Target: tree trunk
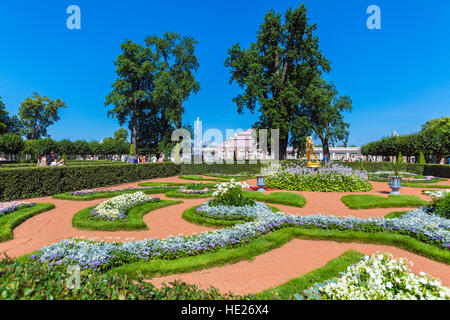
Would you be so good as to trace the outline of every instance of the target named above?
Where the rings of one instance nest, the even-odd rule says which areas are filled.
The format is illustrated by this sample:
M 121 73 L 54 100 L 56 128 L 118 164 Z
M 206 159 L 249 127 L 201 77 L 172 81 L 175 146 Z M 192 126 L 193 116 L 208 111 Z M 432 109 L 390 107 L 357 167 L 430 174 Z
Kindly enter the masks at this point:
M 322 144 L 323 154 L 326 158 L 328 162 L 331 158 L 329 149 L 329 145 L 328 140 L 326 137 L 325 139 L 321 139 Z M 321 159 L 318 160 L 321 161 Z
M 286 160 L 287 146 L 288 141 L 289 140 L 280 138 L 279 143 L 279 155 L 278 153 L 279 160 Z
M 137 152 L 137 101 L 135 97 L 134 102 L 134 109 L 132 114 L 131 125 L 131 142 L 133 146 L 135 153 L 136 156 Z

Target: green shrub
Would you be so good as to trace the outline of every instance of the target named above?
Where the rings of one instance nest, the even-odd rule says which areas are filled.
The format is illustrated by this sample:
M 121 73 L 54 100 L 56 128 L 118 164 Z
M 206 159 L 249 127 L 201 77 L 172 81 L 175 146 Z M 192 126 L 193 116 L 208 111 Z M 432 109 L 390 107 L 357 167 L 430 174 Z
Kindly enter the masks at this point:
M 418 163 L 421 164 L 426 164 L 426 159 L 425 161 L 424 153 L 421 151 L 420 151 Z
M 120 300 L 204 300 L 227 299 L 237 299 L 242 298 L 231 294 L 222 294 L 216 289 L 212 287 L 208 290 L 199 289 L 199 287 L 176 281 L 169 284 L 165 284 L 159 289 L 150 283 L 146 283 L 140 274 L 131 278 L 125 275 L 113 274 L 88 274 L 81 273 L 79 289 L 72 289 L 68 287 L 70 274 L 47 265 L 27 262 L 21 262 L 7 258 L 0 261 L 0 299 L 5 300 Z
M 446 193 L 441 197 L 433 197 L 433 199 L 432 203 L 427 207 L 429 211 L 442 216 L 443 217 L 447 219 L 450 219 L 450 193 Z
M 52 167 L 9 169 L 4 169 L 0 170 L 0 201 L 19 199 L 52 195 L 65 192 L 119 184 L 148 179 L 161 177 L 174 176 L 179 173 L 179 166 L 171 163 L 158 164 L 132 164 L 118 165 L 86 166 Z

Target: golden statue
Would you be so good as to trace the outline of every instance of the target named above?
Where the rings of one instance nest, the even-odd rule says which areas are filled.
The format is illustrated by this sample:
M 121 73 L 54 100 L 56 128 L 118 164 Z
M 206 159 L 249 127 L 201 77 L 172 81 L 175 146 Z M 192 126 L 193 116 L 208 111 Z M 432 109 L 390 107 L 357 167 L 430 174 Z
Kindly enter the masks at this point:
M 318 168 L 320 167 L 320 163 L 317 158 L 313 149 L 314 143 L 311 136 L 308 136 L 306 139 L 306 156 L 308 161 L 307 162 L 306 167 L 313 168 Z M 315 161 L 313 161 L 312 157 L 314 157 Z

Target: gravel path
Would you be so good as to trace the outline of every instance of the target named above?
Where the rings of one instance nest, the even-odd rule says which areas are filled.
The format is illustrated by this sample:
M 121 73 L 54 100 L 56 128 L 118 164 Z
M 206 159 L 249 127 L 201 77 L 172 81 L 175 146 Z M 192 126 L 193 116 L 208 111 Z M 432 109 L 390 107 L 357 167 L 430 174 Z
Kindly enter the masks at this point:
M 423 257 L 395 247 L 390 246 L 295 239 L 281 247 L 259 256 L 251 261 L 242 261 L 234 264 L 183 274 L 151 279 L 155 285 L 178 279 L 207 288 L 212 285 L 224 292 L 231 291 L 237 294 L 255 293 L 265 289 L 279 285 L 295 277 L 300 276 L 324 265 L 330 260 L 337 257 L 350 248 L 368 254 L 378 251 L 389 252 L 398 257 L 406 257 L 414 263 L 413 272 L 423 271 L 441 279 L 444 285 L 450 286 L 450 266 Z M 142 239 L 155 237 L 164 238 L 170 235 L 188 235 L 213 230 L 213 228 L 198 226 L 183 220 L 181 216 L 184 210 L 203 203 L 206 199 L 182 199 L 183 203 L 155 210 L 144 216 L 144 220 L 150 229 L 145 231 L 120 231 L 116 232 L 84 231 L 72 227 L 72 217 L 81 209 L 101 203 L 105 200 L 81 201 L 59 200 L 47 197 L 26 200 L 41 203 L 55 203 L 55 208 L 31 218 L 15 228 L 13 240 L 0 243 L 0 252 L 6 252 L 11 258 L 23 255 L 55 242 L 72 237 L 89 238 L 108 241 L 126 241 L 132 239 Z M 345 216 L 351 215 L 362 218 L 371 217 L 382 217 L 393 211 L 404 211 L 412 208 L 397 208 L 352 210 L 346 207 L 340 199 L 345 193 L 295 192 L 304 196 L 308 202 L 304 208 L 298 208 L 280 205 L 274 205 L 286 213 L 305 215 L 321 213 L 326 215 Z M 188 182 L 177 177 L 167 177 L 101 188 L 111 190 L 132 187 L 138 187 L 138 183 L 149 181 L 168 182 Z M 372 182 L 374 189 L 366 194 L 387 196 L 390 190 L 386 183 Z M 431 200 L 428 196 L 422 194 L 420 188 L 404 188 L 399 191 L 406 195 L 416 195 L 425 200 Z M 251 185 L 256 185 L 256 179 L 246 181 Z M 163 195 L 154 195 L 163 199 L 167 198 Z M 439 183 L 450 185 L 449 181 Z

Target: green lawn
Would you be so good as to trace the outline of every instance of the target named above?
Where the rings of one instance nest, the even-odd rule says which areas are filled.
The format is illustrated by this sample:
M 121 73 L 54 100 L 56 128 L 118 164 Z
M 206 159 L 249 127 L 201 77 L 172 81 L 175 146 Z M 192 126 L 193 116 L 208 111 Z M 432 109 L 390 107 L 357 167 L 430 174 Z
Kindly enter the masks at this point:
M 316 283 L 324 282 L 338 276 L 340 272 L 345 272 L 347 268 L 351 265 L 359 262 L 364 255 L 364 254 L 354 250 L 348 250 L 337 258 L 331 260 L 324 266 L 297 278 L 291 280 L 282 285 L 268 289 L 256 294 L 255 298 L 259 300 L 289 300 L 294 294 L 298 294 L 305 290 L 309 289 L 311 287 Z
M 213 177 L 208 178 L 201 175 L 183 175 L 178 177 L 181 179 L 187 180 L 202 181 L 207 181 L 224 182 L 230 182 L 231 179 L 227 178 Z
M 187 199 L 209 198 L 213 196 L 212 195 L 214 191 L 212 191 L 205 193 L 196 193 L 198 194 L 193 193 L 191 194 L 178 192 L 178 190 L 170 190 L 165 193 L 166 197 L 172 198 Z
M 254 200 L 267 203 L 286 205 L 290 206 L 299 207 L 304 207 L 306 203 L 306 199 L 301 195 L 297 193 L 287 192 L 275 192 L 269 193 L 271 194 L 255 191 L 243 191 L 243 195 Z
M 143 183 L 142 183 L 137 184 L 141 187 L 149 187 L 160 186 L 179 187 L 184 186 L 193 182 L 145 182 Z M 217 183 L 203 183 L 204 186 L 208 188 L 213 188 L 215 187 Z
M 135 207 L 130 210 L 127 216 L 127 220 L 123 222 L 117 221 L 97 221 L 88 219 L 88 214 L 95 206 L 86 208 L 80 211 L 73 217 L 72 222 L 73 227 L 84 230 L 114 231 L 127 230 L 125 231 L 134 230 L 147 230 L 149 229 L 142 219 L 144 215 L 154 210 L 176 204 L 182 203 L 182 201 L 170 200 L 162 200 L 157 202 L 149 202 Z
M 430 203 L 416 196 L 406 195 L 389 195 L 387 198 L 385 197 L 374 195 L 346 195 L 341 198 L 342 202 L 351 209 L 359 209 L 382 208 L 394 208 L 413 207 L 424 206 Z
M 435 185 L 423 183 L 403 183 L 402 181 L 402 187 L 406 187 L 423 188 L 439 188 L 446 189 L 450 188 L 450 186 L 448 185 Z
M 395 211 L 390 213 L 383 217 L 387 219 L 392 219 L 399 218 L 404 215 L 404 214 L 409 211 Z
M 38 214 L 49 210 L 55 208 L 54 204 L 48 203 L 40 203 L 34 205 L 34 206 L 17 210 L 2 217 L 0 217 L 0 242 L 2 242 L 13 239 L 13 229 L 28 219 Z

